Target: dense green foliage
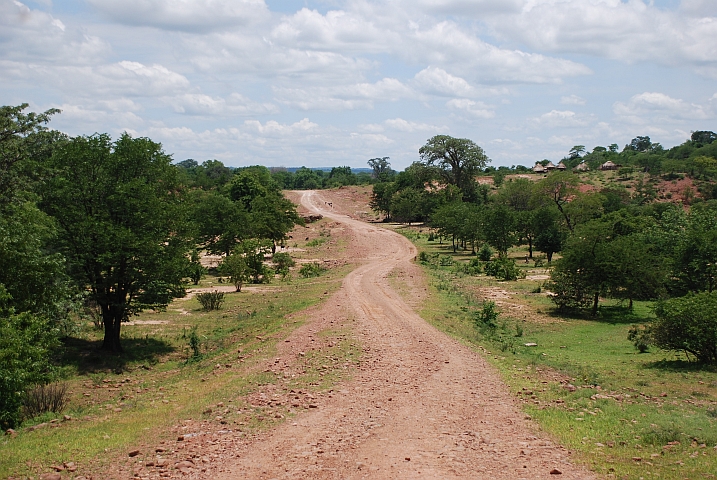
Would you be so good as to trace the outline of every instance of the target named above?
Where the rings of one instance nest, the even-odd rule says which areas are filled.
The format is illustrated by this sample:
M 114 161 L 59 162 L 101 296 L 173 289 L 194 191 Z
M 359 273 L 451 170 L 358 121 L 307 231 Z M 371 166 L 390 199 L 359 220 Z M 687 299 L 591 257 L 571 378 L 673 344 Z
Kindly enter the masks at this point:
M 134 139 L 125 134 L 113 143 L 107 134 L 73 138 L 57 150 L 49 160 L 56 174 L 40 188 L 43 210 L 56 220 L 59 227 L 57 244 L 68 263 L 68 272 L 80 288 L 87 285 L 90 297 L 101 307 L 105 336 L 102 349 L 121 352 L 120 324 L 133 314 L 148 308 L 163 308 L 173 298 L 184 295 L 183 278 L 187 270 L 187 253 L 190 247 L 186 221 L 181 202 L 181 189 L 176 168 L 171 165 L 171 158 L 162 151 L 160 145 L 143 138 Z
M 561 163 L 567 167 L 566 171 L 557 170 L 532 178 L 509 178 L 508 174 L 531 172 L 525 167 L 484 168 L 488 160 L 481 149 L 469 140 L 440 136 L 431 138 L 419 151 L 421 160 L 394 177 L 375 184 L 370 205 L 387 219 L 407 223 L 424 220 L 432 229 L 432 236 L 449 240 L 454 252 L 459 249 L 485 253 L 485 260 L 490 260 L 489 247 L 498 252 L 498 258 L 486 264 L 482 271 L 503 280 L 516 280 L 518 270 L 506 254 L 515 246 L 527 246 L 526 262 L 537 251 L 546 255 L 552 277 L 546 286 L 559 311 L 585 311 L 594 316 L 599 315 L 601 297 L 624 301 L 631 309 L 634 301 L 682 296 L 688 293 L 713 292 L 717 286 L 717 191 L 717 134 L 700 130 L 682 145 L 666 150 L 646 136 L 635 137 L 621 152 L 616 144 L 596 148 L 590 154 L 582 144 L 573 147 Z M 675 181 L 687 177 L 699 190 L 699 196 L 688 187 L 682 195 L 683 204 L 658 202 L 657 182 Z M 569 170 L 585 163 L 590 170 L 598 170 L 608 160 L 618 172 L 610 184 L 585 190 L 583 182 L 598 183 L 601 177 L 588 173 L 582 177 Z M 472 275 L 480 271 L 480 265 L 471 262 L 461 270 Z M 492 187 L 478 181 L 479 171 L 492 177 Z M 424 263 L 433 264 L 435 259 L 425 257 Z M 548 166 L 548 160 L 537 162 Z M 553 263 L 554 254 L 561 257 Z
M 657 318 L 648 328 L 650 342 L 662 349 L 678 351 L 694 356 L 698 360 L 706 363 L 717 364 L 717 294 L 706 292 L 698 294 L 689 294 L 684 297 L 667 300 L 659 302 L 655 311 Z
M 0 109 L 0 425 L 15 426 L 21 419 L 20 404 L 25 393 L 45 391 L 32 385 L 43 385 L 56 379 L 62 337 L 74 335 L 79 312 L 98 309 L 94 324 L 105 329 L 101 348 L 114 353 L 122 352 L 121 324 L 144 309 L 162 310 L 173 298 L 183 295 L 188 280 L 196 284 L 207 271 L 200 263 L 200 252 L 228 255 L 246 266 L 247 281 L 266 282 L 274 275 L 264 259 L 300 220 L 293 205 L 281 195 L 282 183 L 265 167 L 232 169 L 213 159 L 201 165 L 190 159 L 175 165 L 159 144 L 147 138 L 133 138 L 125 133 L 114 141 L 106 133 L 71 138 L 43 126 L 57 110 L 41 114 L 23 113 L 27 105 Z M 334 185 L 360 183 L 347 167 L 341 167 L 327 175 Z

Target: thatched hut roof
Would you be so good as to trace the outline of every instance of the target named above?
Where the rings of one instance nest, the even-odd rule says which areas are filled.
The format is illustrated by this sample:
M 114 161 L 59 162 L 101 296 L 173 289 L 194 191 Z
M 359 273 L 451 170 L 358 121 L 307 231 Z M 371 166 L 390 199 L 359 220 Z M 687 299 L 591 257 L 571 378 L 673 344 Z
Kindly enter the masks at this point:
M 579 172 L 585 171 L 589 171 L 590 169 L 586 163 L 582 162 L 573 169 L 575 171 L 581 171 Z

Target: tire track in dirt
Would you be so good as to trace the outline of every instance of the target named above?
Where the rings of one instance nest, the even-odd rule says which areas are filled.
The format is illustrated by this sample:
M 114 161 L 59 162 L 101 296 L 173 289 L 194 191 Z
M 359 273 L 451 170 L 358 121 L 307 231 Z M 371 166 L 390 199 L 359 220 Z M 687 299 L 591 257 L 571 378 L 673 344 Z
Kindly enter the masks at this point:
M 211 478 L 287 479 L 430 478 L 542 479 L 548 478 L 591 479 L 596 477 L 585 469 L 571 464 L 567 450 L 538 435 L 534 424 L 527 420 L 494 370 L 476 353 L 427 324 L 390 286 L 386 277 L 395 268 L 411 261 L 416 255 L 415 247 L 400 235 L 335 213 L 326 201 L 331 199 L 325 193 L 303 192 L 302 204 L 310 210 L 347 225 L 354 233 L 354 253 L 367 261 L 346 277 L 340 290 L 325 303 L 295 335 L 302 336 L 315 334 L 334 320 L 352 325 L 355 337 L 365 346 L 361 364 L 352 380 L 341 385 L 315 408 L 298 415 L 295 419 L 234 449 L 232 455 L 218 460 Z M 300 348 L 300 342 L 291 341 L 280 346 L 280 355 L 292 354 L 291 349 Z

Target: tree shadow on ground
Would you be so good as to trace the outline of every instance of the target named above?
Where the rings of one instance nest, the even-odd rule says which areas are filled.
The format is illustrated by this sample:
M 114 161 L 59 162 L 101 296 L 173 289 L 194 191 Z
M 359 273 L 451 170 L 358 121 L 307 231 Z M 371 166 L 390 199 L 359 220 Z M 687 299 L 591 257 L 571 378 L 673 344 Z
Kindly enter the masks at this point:
M 597 315 L 593 316 L 589 310 L 569 310 L 561 311 L 556 308 L 551 309 L 546 312 L 548 316 L 565 320 L 575 319 L 580 320 L 584 320 L 617 325 L 624 325 L 644 323 L 651 321 L 655 317 L 647 313 L 634 310 L 630 310 L 627 306 L 617 305 L 604 305 L 599 307 Z
M 79 375 L 102 372 L 109 372 L 120 373 L 128 369 L 129 365 L 147 368 L 151 365 L 157 363 L 159 357 L 172 353 L 177 349 L 165 341 L 152 338 L 122 338 L 123 353 L 114 353 L 101 350 L 102 340 L 88 340 L 71 337 L 63 339 L 64 350 L 58 360 L 61 366 L 74 367 Z
M 694 361 L 690 361 L 679 358 L 670 360 L 666 359 L 646 363 L 644 368 L 673 372 L 673 373 L 688 372 L 706 372 L 717 373 L 717 365 L 713 365 Z

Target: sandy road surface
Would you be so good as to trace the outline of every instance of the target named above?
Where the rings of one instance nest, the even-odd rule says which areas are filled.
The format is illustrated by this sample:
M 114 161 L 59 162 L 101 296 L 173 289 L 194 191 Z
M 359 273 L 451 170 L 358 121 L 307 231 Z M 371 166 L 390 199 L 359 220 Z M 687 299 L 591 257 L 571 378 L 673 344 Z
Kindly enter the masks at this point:
M 324 397 L 318 405 L 277 428 L 227 452 L 213 470 L 211 478 L 239 479 L 310 478 L 326 479 L 455 478 L 527 479 L 558 478 L 580 479 L 595 478 L 590 472 L 571 464 L 566 450 L 537 435 L 535 428 L 519 409 L 506 387 L 480 356 L 427 324 L 390 286 L 386 277 L 395 268 L 415 268 L 409 263 L 417 253 L 412 244 L 398 234 L 338 214 L 327 204 L 324 192 L 303 192 L 302 203 L 306 208 L 349 226 L 353 234 L 351 253 L 366 262 L 347 276 L 342 286 L 287 343 L 280 345 L 279 356 L 290 359 L 318 332 L 335 322 L 350 326 L 364 348 L 361 366 L 350 382 L 343 383 L 332 395 Z

